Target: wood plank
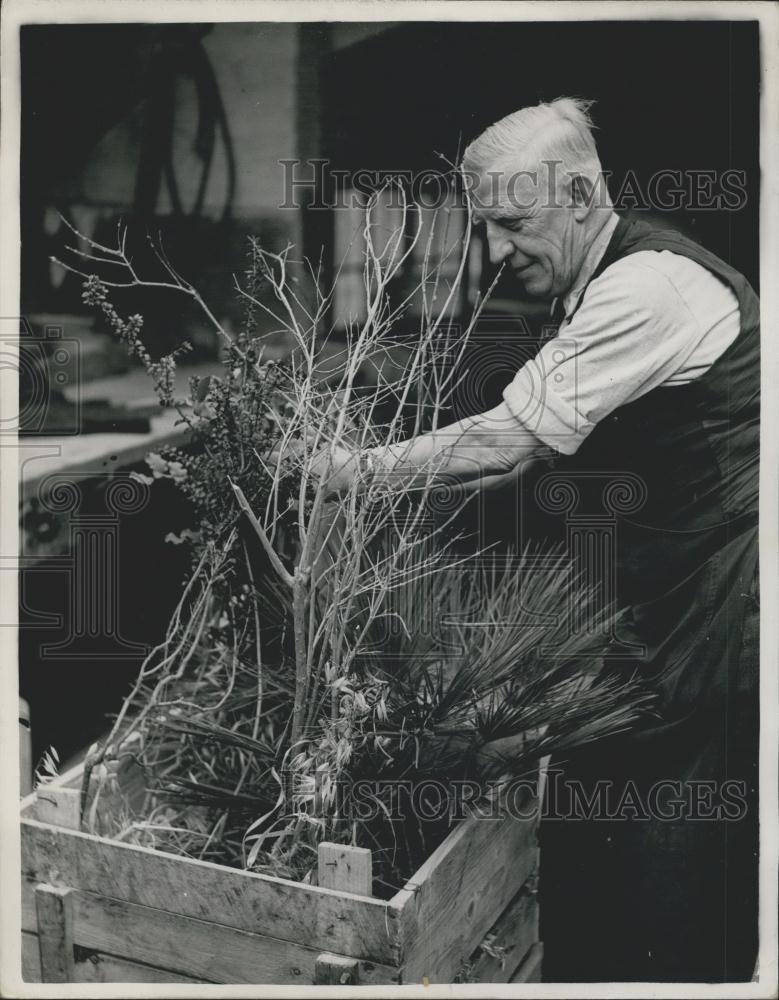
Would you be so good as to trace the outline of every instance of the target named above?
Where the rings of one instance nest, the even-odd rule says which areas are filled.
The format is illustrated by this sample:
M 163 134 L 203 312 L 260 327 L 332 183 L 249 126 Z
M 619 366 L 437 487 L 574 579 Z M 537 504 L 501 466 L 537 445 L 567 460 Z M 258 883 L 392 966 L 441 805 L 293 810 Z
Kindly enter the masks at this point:
M 197 980 L 162 969 L 127 961 L 95 952 L 90 952 L 74 962 L 73 983 L 167 983 L 198 984 Z M 38 936 L 25 931 L 22 935 L 22 980 L 28 983 L 41 983 L 41 976 Z
M 507 983 L 538 940 L 539 926 L 539 910 L 537 897 L 534 892 L 523 887 L 498 920 L 471 958 L 469 965 L 468 982 Z M 532 876 L 529 881 L 534 889 Z
M 42 982 L 61 983 L 72 982 L 74 960 L 73 947 L 73 925 L 72 890 L 68 888 L 60 888 L 40 883 L 35 889 L 36 917 L 38 932 L 41 978 Z
M 514 976 L 510 981 L 512 983 L 542 983 L 543 944 L 539 942 L 532 946 L 530 953 L 522 963 Z
M 125 960 L 93 951 L 80 961 L 76 962 L 74 972 L 74 983 L 143 983 L 156 984 L 173 983 L 195 985 L 202 981 L 167 970 Z
M 369 849 L 337 843 L 323 842 L 318 845 L 318 883 L 321 887 L 349 892 L 365 896 L 372 896 L 372 855 Z
M 83 759 L 55 778 L 39 786 L 34 793 L 24 798 L 21 803 L 21 815 L 26 818 L 72 829 L 80 829 L 80 802 L 84 763 Z M 137 812 L 141 810 L 145 802 L 145 774 L 130 754 L 123 754 L 119 760 L 110 760 L 107 765 L 107 778 L 101 789 L 101 815 L 110 814 L 111 810 Z M 89 815 L 90 796 L 87 800 L 86 814 Z M 98 821 L 98 830 L 89 832 L 104 833 Z
M 80 789 L 83 772 L 83 761 L 62 773 L 50 782 L 40 785 L 33 791 L 22 799 L 20 803 L 20 810 L 23 818 L 38 819 L 38 799 L 40 794 L 51 788 L 73 788 Z
M 225 984 L 310 984 L 317 981 L 317 963 L 322 957 L 320 953 L 299 943 L 253 934 L 205 921 L 182 917 L 172 913 L 79 891 L 73 891 L 73 942 L 80 948 L 172 971 L 200 981 Z M 395 967 L 343 958 L 353 963 L 360 982 L 365 984 L 398 983 L 399 970 Z M 35 915 L 23 900 L 23 930 L 35 930 Z M 22 895 L 28 899 L 31 895 L 29 885 Z
M 125 432 L 43 436 L 21 440 L 20 447 L 21 501 L 37 495 L 44 479 L 55 473 L 77 478 L 81 474 L 97 471 L 106 474 L 143 460 L 150 451 L 155 451 L 166 445 L 185 443 L 190 429 L 181 424 L 178 412 L 172 409 L 160 410 L 150 420 L 150 432 L 138 434 Z M 115 403 L 125 403 L 135 407 L 149 403 L 159 405 L 152 382 L 145 370 L 138 368 L 116 375 L 80 383 L 71 389 L 66 388 L 65 394 L 70 400 L 108 399 Z M 175 377 L 175 396 L 186 397 L 189 393 L 189 378 L 193 376 L 224 375 L 224 366 L 217 360 L 177 366 Z M 289 353 L 287 346 L 267 344 L 264 353 L 267 361 L 270 357 L 282 358 Z
M 316 952 L 328 951 L 391 966 L 399 965 L 399 911 L 391 907 L 387 902 L 181 857 L 133 845 L 118 843 L 78 831 L 65 830 L 30 820 L 22 820 L 22 868 L 23 878 L 78 888 L 90 892 L 289 941 L 303 941 Z
M 358 963 L 346 957 L 324 953 L 317 957 L 314 984 L 317 985 L 356 985 L 360 982 L 358 968 Z
M 78 830 L 80 826 L 80 793 L 78 789 L 58 786 L 51 784 L 40 787 L 36 794 L 35 818 L 41 822 L 72 830 Z
M 142 461 L 150 451 L 159 450 L 162 446 L 185 445 L 190 432 L 187 426 L 181 424 L 179 414 L 173 410 L 165 410 L 150 419 L 150 433 L 101 433 L 64 436 L 43 436 L 21 440 L 19 445 L 20 457 L 20 503 L 39 496 L 48 478 L 56 474 L 77 480 L 98 473 L 109 475 L 117 470 Z
M 474 816 L 461 823 L 389 904 L 401 918 L 401 957 L 404 983 L 419 983 L 426 977 L 432 983 L 450 983 L 538 864 L 537 829 L 537 799 L 524 803 L 523 813 L 534 818 L 525 820 L 508 816 L 496 819 Z

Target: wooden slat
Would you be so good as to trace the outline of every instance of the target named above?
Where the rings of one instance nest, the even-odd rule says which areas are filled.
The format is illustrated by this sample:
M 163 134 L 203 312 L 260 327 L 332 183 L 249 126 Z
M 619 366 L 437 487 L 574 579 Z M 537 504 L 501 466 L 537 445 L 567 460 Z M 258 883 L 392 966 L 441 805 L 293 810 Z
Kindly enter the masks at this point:
M 166 969 L 201 981 L 242 984 L 272 983 L 285 984 L 310 984 L 316 981 L 316 963 L 323 956 L 304 944 L 253 934 L 205 921 L 182 917 L 171 913 L 79 891 L 73 891 L 73 941 L 79 947 Z M 362 984 L 398 983 L 399 969 L 389 966 L 350 959 L 354 965 Z M 29 882 L 23 889 L 22 926 L 25 931 L 35 930 L 35 910 L 31 904 L 32 886 Z
M 128 961 L 109 955 L 94 952 L 81 961 L 75 963 L 74 982 L 81 983 L 141 983 L 158 984 L 173 983 L 195 985 L 202 981 L 178 974 L 169 970 Z
M 90 892 L 289 941 L 303 941 L 316 952 L 328 951 L 391 966 L 399 965 L 399 913 L 382 901 L 234 869 L 207 862 L 188 859 L 133 845 L 120 844 L 77 831 L 64 830 L 32 820 L 22 820 L 22 866 L 23 878 L 69 886 Z
M 37 821 L 73 830 L 78 830 L 80 825 L 80 794 L 78 789 L 51 785 L 41 787 L 36 794 L 35 817 Z
M 69 436 L 49 436 L 32 439 L 22 439 L 22 458 L 34 455 L 34 460 L 20 462 L 21 481 L 20 486 L 20 503 L 40 496 L 47 479 L 55 474 L 75 479 L 96 474 L 110 475 L 118 470 L 142 461 L 149 452 L 165 446 L 185 444 L 190 430 L 180 424 L 180 415 L 173 410 L 166 410 L 150 420 L 150 433 L 111 433 L 77 434 Z
M 310 984 L 316 981 L 316 964 L 322 955 L 301 943 L 253 934 L 217 924 L 75 890 L 73 894 L 73 942 L 80 947 L 173 971 L 201 981 L 240 984 L 274 983 L 281 984 Z M 394 983 L 398 981 L 399 969 L 389 966 L 350 959 L 358 970 L 359 981 L 364 984 Z M 34 915 L 23 897 L 22 913 L 24 930 L 35 930 Z M 29 888 L 22 894 L 29 899 Z
M 61 983 L 72 982 L 74 961 L 73 948 L 73 923 L 72 890 L 41 884 L 35 887 L 35 897 L 41 976 L 42 982 Z
M 74 961 L 73 983 L 167 983 L 198 984 L 197 980 L 162 969 L 127 961 L 92 951 L 86 958 Z M 41 974 L 38 939 L 37 935 L 25 931 L 22 935 L 22 979 L 28 983 L 41 983 Z
M 401 917 L 401 947 L 404 983 L 419 983 L 426 977 L 432 983 L 450 983 L 517 892 L 538 865 L 537 818 L 523 820 L 507 816 L 500 819 L 473 817 L 461 823 L 389 904 Z M 533 803 L 527 803 L 523 811 L 532 816 Z
M 35 793 L 23 799 L 21 806 L 21 815 L 25 818 L 71 829 L 80 829 L 81 791 L 84 765 L 82 761 L 58 777 L 38 787 Z M 112 759 L 106 767 L 107 777 L 100 791 L 100 814 L 110 816 L 112 811 L 133 813 L 142 809 L 145 799 L 145 775 L 132 756 L 126 753 L 117 761 Z M 91 794 L 87 799 L 86 816 L 93 798 Z M 98 829 L 90 832 L 103 833 L 98 817 Z
M 322 887 L 368 896 L 372 896 L 372 855 L 369 849 L 327 842 L 321 842 L 318 847 L 318 884 Z
M 469 972 L 469 982 L 507 983 L 538 940 L 539 924 L 539 909 L 536 895 L 523 887 L 492 928 L 485 939 L 471 958 Z
M 39 820 L 38 810 L 39 796 L 46 793 L 49 788 L 59 789 L 64 788 L 80 789 L 83 772 L 83 761 L 54 778 L 50 783 L 39 785 L 37 789 L 23 798 L 20 804 L 20 811 L 23 818 Z
M 360 983 L 358 965 L 356 961 L 336 955 L 324 953 L 317 957 L 314 981 L 314 985 L 356 985 Z
M 522 963 L 514 976 L 510 981 L 512 983 L 538 983 L 542 982 L 543 945 L 540 941 L 533 946 L 530 953 Z

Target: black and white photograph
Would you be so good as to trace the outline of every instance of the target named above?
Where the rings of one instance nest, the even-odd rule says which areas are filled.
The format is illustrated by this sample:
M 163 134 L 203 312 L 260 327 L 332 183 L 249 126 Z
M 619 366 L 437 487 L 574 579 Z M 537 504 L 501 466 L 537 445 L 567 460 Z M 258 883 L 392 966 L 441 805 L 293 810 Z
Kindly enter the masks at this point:
M 2 7 L 0 407 L 2 722 L 1 996 L 777 997 L 777 702 L 779 323 L 779 5 L 771 2 L 566 3 L 183 0 L 9 0 Z

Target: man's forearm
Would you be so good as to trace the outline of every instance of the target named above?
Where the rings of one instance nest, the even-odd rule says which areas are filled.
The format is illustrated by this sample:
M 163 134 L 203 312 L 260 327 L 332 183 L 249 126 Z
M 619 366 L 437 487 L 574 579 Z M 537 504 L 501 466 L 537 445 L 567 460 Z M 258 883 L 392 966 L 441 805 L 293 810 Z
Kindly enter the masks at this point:
M 392 446 L 372 449 L 373 482 L 408 489 L 423 486 L 431 477 L 464 481 L 507 472 L 545 448 L 543 444 L 513 417 L 504 402 L 492 411 L 464 419 L 434 432 L 430 432 Z

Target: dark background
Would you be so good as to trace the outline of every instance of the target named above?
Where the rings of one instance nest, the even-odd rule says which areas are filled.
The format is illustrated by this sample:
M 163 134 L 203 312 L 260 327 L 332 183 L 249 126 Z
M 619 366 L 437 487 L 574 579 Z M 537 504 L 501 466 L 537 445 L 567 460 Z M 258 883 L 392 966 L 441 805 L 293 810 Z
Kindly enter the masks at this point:
M 441 170 L 440 153 L 452 158 L 487 125 L 522 106 L 564 95 L 592 98 L 602 164 L 613 175 L 612 194 L 631 170 L 645 192 L 648 179 L 660 169 L 745 171 L 748 201 L 738 212 L 697 211 L 694 207 L 662 214 L 739 268 L 757 287 L 759 211 L 759 40 L 757 22 L 671 21 L 514 23 L 419 23 L 387 26 L 351 26 L 375 32 L 360 42 L 338 43 L 338 26 L 314 23 L 288 26 L 298 32 L 295 105 L 297 155 L 326 157 L 337 170 Z M 226 227 L 239 231 L 247 208 L 232 203 L 246 169 L 235 163 L 238 126 L 230 107 L 230 77 L 220 64 L 222 51 L 205 48 L 214 25 L 103 25 L 30 26 L 22 29 L 22 159 L 23 307 L 42 307 L 46 247 L 42 246 L 40 215 L 46 203 L 65 209 L 100 137 L 141 105 L 135 156 L 125 167 L 132 175 L 132 197 L 119 206 L 125 217 L 147 220 L 158 215 L 157 195 L 170 167 L 177 80 L 192 80 L 198 96 L 198 131 L 195 139 L 206 175 L 215 173 L 214 149 L 221 141 L 228 150 L 228 183 L 221 213 Z M 313 210 L 303 214 L 307 251 L 317 258 L 320 244 L 332 241 L 332 213 Z M 164 215 L 192 234 L 198 206 L 175 204 Z M 258 93 L 263 121 L 282 112 Z
M 340 168 L 441 170 L 438 151 L 452 158 L 487 126 L 520 107 L 564 96 L 580 96 L 595 100 L 596 137 L 604 170 L 613 172 L 610 189 L 614 197 L 627 172 L 632 170 L 645 192 L 648 178 L 661 169 L 745 170 L 749 198 L 739 212 L 685 211 L 667 213 L 670 220 L 740 269 L 757 288 L 759 211 L 759 74 L 758 31 L 756 22 L 677 21 L 583 22 L 566 23 L 403 25 L 323 61 L 325 155 Z

